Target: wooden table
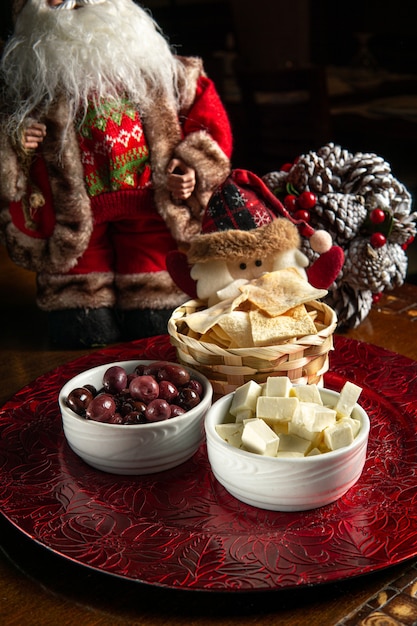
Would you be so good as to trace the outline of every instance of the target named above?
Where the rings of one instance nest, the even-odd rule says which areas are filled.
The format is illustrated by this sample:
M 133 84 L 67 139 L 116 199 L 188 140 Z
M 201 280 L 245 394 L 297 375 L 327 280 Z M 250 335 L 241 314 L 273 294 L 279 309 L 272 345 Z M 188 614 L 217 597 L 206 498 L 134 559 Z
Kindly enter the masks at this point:
M 0 623 L 6 626 L 48 626 L 81 624 L 85 626 L 149 625 L 158 626 L 170 625 L 211 624 L 218 626 L 263 624 L 304 625 L 308 622 L 313 626 L 404 625 L 417 624 L 417 560 L 411 560 L 391 568 L 359 578 L 328 585 L 286 592 L 230 595 L 224 594 L 217 595 L 185 591 L 176 592 L 146 586 L 93 571 L 64 559 L 35 544 L 0 516 Z M 34 304 L 35 285 L 33 275 L 14 267 L 0 247 L 0 405 L 4 404 L 13 394 L 42 374 L 81 355 L 82 351 L 55 351 L 48 346 L 45 320 Z M 385 295 L 359 328 L 345 334 L 350 337 L 380 346 L 417 360 L 417 286 L 407 285 Z

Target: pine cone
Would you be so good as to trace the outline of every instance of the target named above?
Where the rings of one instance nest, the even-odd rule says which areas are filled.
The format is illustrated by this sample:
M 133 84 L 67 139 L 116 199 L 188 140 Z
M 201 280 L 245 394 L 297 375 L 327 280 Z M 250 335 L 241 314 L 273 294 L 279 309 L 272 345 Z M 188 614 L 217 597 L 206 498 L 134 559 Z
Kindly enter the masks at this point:
M 279 185 L 274 186 L 282 194 L 289 193 L 288 188 L 299 194 L 306 190 L 311 191 L 317 195 L 317 204 L 310 212 L 309 222 L 313 228 L 325 230 L 331 234 L 334 244 L 338 245 L 345 251 L 345 263 L 342 271 L 330 289 L 326 300 L 337 312 L 340 326 L 356 327 L 366 316 L 372 304 L 372 294 L 401 285 L 405 279 L 407 271 L 407 257 L 404 249 L 416 234 L 417 213 L 411 213 L 411 197 L 405 186 L 394 177 L 389 164 L 381 157 L 372 153 L 352 153 L 330 142 L 318 150 L 300 156 L 288 172 L 271 173 L 264 177 L 265 183 L 273 189 L 270 181 L 279 179 Z M 386 243 L 377 249 L 370 245 L 372 232 L 379 232 L 386 237 Z M 302 244 L 302 249 L 311 263 L 319 257 L 310 247 L 305 239 Z M 371 212 L 381 208 L 385 215 L 383 222 L 376 223 Z
M 288 177 L 287 172 L 283 171 L 275 171 L 265 175 L 263 178 L 263 181 L 266 185 L 275 195 L 279 196 L 285 188 L 287 181 Z
M 356 328 L 367 316 L 372 306 L 373 300 L 371 291 L 367 290 L 356 290 L 347 284 L 343 284 L 329 292 L 324 301 L 329 306 L 335 311 L 338 319 L 338 329 Z
M 302 155 L 288 173 L 288 181 L 297 191 L 307 189 L 317 194 L 324 193 L 332 190 L 332 170 L 326 167 L 322 158 L 316 153 L 310 152 L 306 155 Z
M 369 154 L 357 153 L 346 163 L 341 176 L 341 186 L 340 191 L 351 194 L 359 194 L 363 196 L 381 189 L 389 187 L 392 183 L 392 178 L 389 164 L 385 162 L 383 158 L 373 154 Z
M 343 270 L 342 282 L 348 284 L 356 290 L 364 290 L 368 289 L 373 293 L 378 294 L 386 288 L 391 288 L 403 282 L 407 266 L 406 256 L 401 247 L 395 244 L 387 244 L 377 249 L 373 248 L 366 238 L 356 238 L 351 242 L 346 255 Z
M 321 195 L 315 209 L 311 214 L 311 218 L 310 223 L 314 228 L 327 230 L 331 235 L 335 244 L 340 245 L 343 249 L 351 239 L 355 237 L 362 226 L 368 214 L 363 198 L 359 195 L 344 194 L 339 192 L 334 192 Z

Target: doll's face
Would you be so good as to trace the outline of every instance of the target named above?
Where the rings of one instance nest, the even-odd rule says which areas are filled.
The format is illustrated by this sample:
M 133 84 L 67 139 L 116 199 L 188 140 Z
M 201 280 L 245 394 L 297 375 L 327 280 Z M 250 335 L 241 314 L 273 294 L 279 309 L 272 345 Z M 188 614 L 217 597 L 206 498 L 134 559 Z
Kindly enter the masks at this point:
M 299 249 L 291 249 L 266 258 L 256 257 L 242 257 L 229 260 L 216 259 L 194 264 L 191 269 L 191 276 L 197 283 L 196 289 L 198 298 L 207 300 L 215 302 L 217 293 L 236 281 L 250 281 L 260 277 L 264 273 L 292 267 L 296 269 L 302 277 L 306 278 L 305 268 L 309 265 L 308 259 Z
M 197 283 L 196 289 L 198 298 L 203 299 L 208 299 L 221 289 L 228 285 L 234 280 L 228 270 L 226 262 L 222 260 L 212 260 L 202 263 L 197 263 L 193 265 L 190 272 L 191 276 Z
M 242 279 L 251 280 L 258 278 L 266 272 L 272 271 L 273 267 L 273 258 L 264 259 L 259 257 L 245 257 L 238 258 L 227 261 L 227 267 L 230 274 L 234 280 Z
M 201 299 L 211 299 L 216 293 L 237 280 L 251 280 L 257 278 L 266 272 L 272 271 L 273 267 L 273 260 L 269 259 L 265 261 L 255 257 L 253 258 L 243 257 L 227 261 L 219 259 L 212 260 L 202 263 L 197 263 L 192 266 L 191 271 L 191 276 L 197 283 L 197 296 Z

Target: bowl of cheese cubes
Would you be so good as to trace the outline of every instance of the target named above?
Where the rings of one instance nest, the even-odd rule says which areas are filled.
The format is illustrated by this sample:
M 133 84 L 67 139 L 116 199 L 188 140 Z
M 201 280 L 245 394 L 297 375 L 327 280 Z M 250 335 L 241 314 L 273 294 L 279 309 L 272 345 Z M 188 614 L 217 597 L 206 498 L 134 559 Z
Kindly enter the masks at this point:
M 316 386 L 293 384 L 287 376 L 272 376 L 261 385 L 251 380 L 215 402 L 207 412 L 205 424 L 208 457 L 214 476 L 229 493 L 246 504 L 273 511 L 299 511 L 317 508 L 334 502 L 346 493 L 359 479 L 365 463 L 370 425 L 368 414 L 358 403 L 362 388 L 347 380 L 340 392 Z

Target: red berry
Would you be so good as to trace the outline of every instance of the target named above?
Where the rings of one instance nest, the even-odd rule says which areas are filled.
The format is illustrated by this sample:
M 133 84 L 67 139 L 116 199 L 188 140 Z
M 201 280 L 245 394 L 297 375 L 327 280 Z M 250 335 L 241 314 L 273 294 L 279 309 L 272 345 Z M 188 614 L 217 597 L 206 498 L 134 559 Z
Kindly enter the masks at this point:
M 296 219 L 306 221 L 304 222 L 309 222 L 310 218 L 310 214 L 309 211 L 299 209 L 301 210 L 297 210 L 294 214 L 294 218 Z
M 296 210 L 298 205 L 297 204 L 297 200 L 298 202 L 297 196 L 290 194 L 288 194 L 284 199 L 284 205 L 286 209 L 290 212 L 292 212 Z
M 375 208 L 377 209 L 372 210 L 370 214 L 370 219 L 373 224 L 379 224 L 383 222 L 384 222 L 386 216 L 384 211 L 379 208 Z
M 289 172 L 293 165 L 292 163 L 285 163 L 281 166 L 280 170 L 285 172 Z
M 403 244 L 402 245 L 401 247 L 405 252 L 409 246 L 413 243 L 415 238 L 412 236 Z
M 307 191 L 303 191 L 300 195 L 298 199 L 298 203 L 301 208 L 306 210 L 311 209 L 317 204 L 317 197 L 313 192 Z
M 372 234 L 370 238 L 370 242 L 373 248 L 379 248 L 383 247 L 386 243 L 386 238 L 384 234 L 379 232 L 376 232 Z
M 375 294 L 372 295 L 372 299 L 374 304 L 378 303 L 381 299 L 383 295 L 382 292 Z

